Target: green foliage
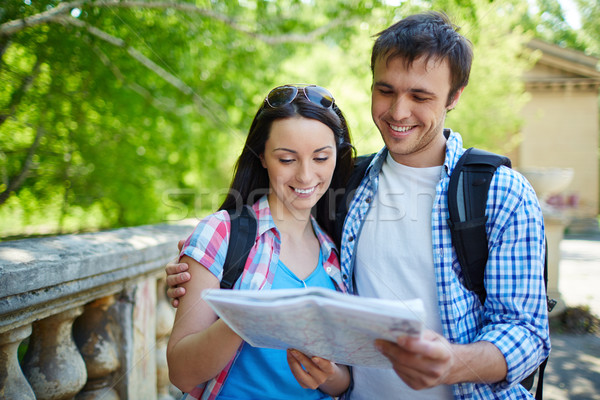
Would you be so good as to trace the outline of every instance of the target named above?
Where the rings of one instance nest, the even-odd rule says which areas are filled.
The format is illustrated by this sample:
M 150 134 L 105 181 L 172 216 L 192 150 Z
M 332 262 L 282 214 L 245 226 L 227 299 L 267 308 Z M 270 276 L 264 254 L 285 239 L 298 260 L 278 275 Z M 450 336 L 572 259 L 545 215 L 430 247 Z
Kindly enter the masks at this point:
M 582 27 L 579 33 L 579 37 L 584 47 L 583 51 L 590 54 L 600 57 L 600 8 L 597 0 L 575 0 L 582 18 Z
M 1 235 L 21 234 L 33 224 L 39 232 L 135 225 L 196 216 L 216 206 L 224 195 L 236 156 L 242 146 L 252 118 L 268 89 L 291 80 L 283 66 L 298 53 L 306 54 L 303 64 L 313 66 L 312 43 L 337 52 L 350 46 L 359 22 L 369 20 L 370 1 L 307 2 L 291 0 L 278 2 L 264 1 L 169 3 L 169 7 L 85 2 L 77 9 L 63 8 L 63 12 L 0 36 L 0 74 L 3 84 L 0 93 L 0 201 Z M 0 8 L 0 23 L 5 29 L 9 23 L 64 7 L 66 3 L 49 0 L 33 2 L 10 0 Z M 334 62 L 300 81 L 313 82 L 317 74 L 326 86 L 335 75 Z
M 537 0 L 534 7 L 530 8 L 529 13 L 523 18 L 522 25 L 525 29 L 532 31 L 536 37 L 555 44 L 584 52 L 584 53 L 600 57 L 600 9 L 598 0 L 572 0 L 581 18 L 581 27 L 574 27 L 570 25 L 566 18 L 566 12 L 561 5 L 560 0 Z
M 55 0 L 5 0 L 0 7 L 0 225 L 0 236 L 28 233 L 83 230 L 161 222 L 200 216 L 215 208 L 225 194 L 237 155 L 242 147 L 250 122 L 267 91 L 277 85 L 294 82 L 318 83 L 331 89 L 347 118 L 359 154 L 375 151 L 383 144 L 370 116 L 370 52 L 374 35 L 406 14 L 427 9 L 445 10 L 473 42 L 476 56 L 471 81 L 457 109 L 449 114 L 448 126 L 460 131 L 468 144 L 504 151 L 519 129 L 518 112 L 524 100 L 520 76 L 529 61 L 520 57 L 526 33 L 517 28 L 525 11 L 518 1 L 457 0 L 400 2 L 369 0 L 243 0 L 155 3 L 143 8 L 139 2 L 77 2 L 80 8 L 71 10 L 68 3 Z M 33 15 L 42 18 L 8 32 L 8 26 Z
M 558 0 L 537 0 L 535 8 L 523 20 L 525 25 L 534 32 L 537 37 L 546 41 L 578 50 L 585 51 L 585 45 L 580 39 L 578 34 L 574 28 L 569 25 L 565 17 L 565 12 Z

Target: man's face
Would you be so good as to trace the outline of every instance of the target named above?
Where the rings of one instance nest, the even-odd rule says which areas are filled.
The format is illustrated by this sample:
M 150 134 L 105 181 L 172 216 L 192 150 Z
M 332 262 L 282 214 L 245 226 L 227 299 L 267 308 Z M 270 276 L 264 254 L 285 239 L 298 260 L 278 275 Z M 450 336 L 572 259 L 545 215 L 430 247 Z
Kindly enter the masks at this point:
M 443 135 L 444 122 L 447 111 L 455 106 L 463 90 L 461 89 L 448 104 L 448 96 L 450 89 L 450 70 L 447 61 L 430 60 L 426 64 L 423 58 L 416 59 L 410 67 L 406 67 L 403 58 L 395 57 L 390 59 L 382 58 L 375 62 L 372 93 L 372 116 L 392 157 L 396 162 L 413 167 L 429 167 L 443 164 L 445 152 L 445 139 Z

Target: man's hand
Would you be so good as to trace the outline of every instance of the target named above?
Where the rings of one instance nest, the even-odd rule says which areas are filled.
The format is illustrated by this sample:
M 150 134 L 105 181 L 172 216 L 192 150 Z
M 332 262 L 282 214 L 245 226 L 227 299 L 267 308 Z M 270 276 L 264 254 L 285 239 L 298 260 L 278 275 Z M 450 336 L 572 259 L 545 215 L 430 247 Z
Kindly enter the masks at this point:
M 395 343 L 383 340 L 376 340 L 376 347 L 390 360 L 397 375 L 411 388 L 417 390 L 429 388 L 444 384 L 450 384 L 448 379 L 455 361 L 453 352 L 450 343 L 442 336 L 432 331 L 428 330 L 423 333 L 422 338 L 400 337 Z
M 375 345 L 391 362 L 396 373 L 408 386 L 416 390 L 429 388 L 444 384 L 448 385 L 465 382 L 484 383 L 488 384 L 498 382 L 506 378 L 508 369 L 504 356 L 495 344 L 485 341 L 478 341 L 467 344 L 451 344 L 442 336 L 430 330 L 426 330 L 420 339 L 406 337 L 398 338 L 396 343 L 383 340 L 376 340 Z
M 171 300 L 173 307 L 177 308 L 179 304 L 179 297 L 185 296 L 185 288 L 176 286 L 190 280 L 191 276 L 189 272 L 187 272 L 189 267 L 187 263 L 179 263 L 179 256 L 178 256 L 166 265 L 165 270 L 167 275 L 166 282 L 168 286 L 167 295 Z M 178 244 L 179 253 L 180 252 L 186 240 L 180 240 Z

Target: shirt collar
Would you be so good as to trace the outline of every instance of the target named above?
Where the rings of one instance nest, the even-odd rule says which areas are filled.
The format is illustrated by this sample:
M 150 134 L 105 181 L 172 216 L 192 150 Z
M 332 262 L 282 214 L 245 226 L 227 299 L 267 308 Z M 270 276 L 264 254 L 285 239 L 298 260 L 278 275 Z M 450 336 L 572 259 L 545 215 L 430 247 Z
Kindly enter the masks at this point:
M 384 146 L 375 156 L 368 167 L 365 173 L 365 176 L 369 176 L 371 180 L 379 174 L 388 154 L 388 149 Z
M 452 131 L 452 130 L 448 128 L 448 134 L 446 144 L 445 158 L 443 166 L 445 171 L 450 175 L 462 153 L 463 141 L 461 135 L 457 132 Z M 383 147 L 375 156 L 366 171 L 366 175 L 372 178 L 380 173 L 382 166 L 386 159 L 388 152 L 387 147 Z
M 263 195 L 252 207 L 258 219 L 258 235 L 260 236 L 272 229 L 278 237 L 282 238 L 273 220 L 268 201 L 267 195 Z M 328 260 L 332 251 L 336 250 L 333 242 L 329 237 L 322 229 L 311 214 L 311 222 L 316 235 L 320 243 L 321 250 L 323 254 L 324 260 Z
M 446 151 L 444 165 L 444 171 L 450 176 L 455 166 L 463 152 L 462 150 L 463 144 L 462 137 L 458 132 L 454 132 L 450 130 L 450 133 L 447 139 L 446 144 Z
M 324 260 L 328 260 L 330 258 L 330 254 L 335 250 L 337 255 L 337 250 L 333 242 L 330 237 L 326 234 L 318 224 L 316 220 L 311 216 L 311 222 L 315 233 L 319 241 L 322 254 Z
M 280 236 L 273 219 L 270 210 L 267 195 L 263 195 L 252 207 L 257 217 L 258 223 L 258 234 L 259 236 L 272 229 Z

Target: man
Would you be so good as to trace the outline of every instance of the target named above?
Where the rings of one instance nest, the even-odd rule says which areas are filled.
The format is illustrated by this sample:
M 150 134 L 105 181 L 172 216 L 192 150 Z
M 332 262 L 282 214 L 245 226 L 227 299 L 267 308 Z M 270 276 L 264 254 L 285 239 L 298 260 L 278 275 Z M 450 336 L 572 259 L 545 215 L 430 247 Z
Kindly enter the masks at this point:
M 483 307 L 476 295 L 461 284 L 462 272 L 451 244 L 446 196 L 450 176 L 463 150 L 460 134 L 452 132 L 446 137 L 443 128 L 447 112 L 456 106 L 468 81 L 472 57 L 470 44 L 444 14 L 430 12 L 407 17 L 379 34 L 372 51 L 372 116 L 386 145 L 373 159 L 349 207 L 342 236 L 341 254 L 342 272 L 351 290 L 362 296 L 404 300 L 422 298 L 427 310 L 426 331 L 421 339 L 398 339 L 396 343 L 377 340 L 376 345 L 392 362 L 393 370 L 353 367 L 353 386 L 347 396 L 351 399 L 525 399 L 533 397 L 519 384 L 547 357 L 550 349 L 543 271 L 544 255 L 544 230 L 542 214 L 534 191 L 522 176 L 505 166 L 498 169 L 491 184 L 486 213 L 489 254 L 485 280 L 487 299 Z M 169 276 L 169 285 L 173 286 L 186 277 Z M 182 267 L 170 263 L 166 272 L 172 274 Z M 170 289 L 169 296 L 177 297 L 181 289 Z

